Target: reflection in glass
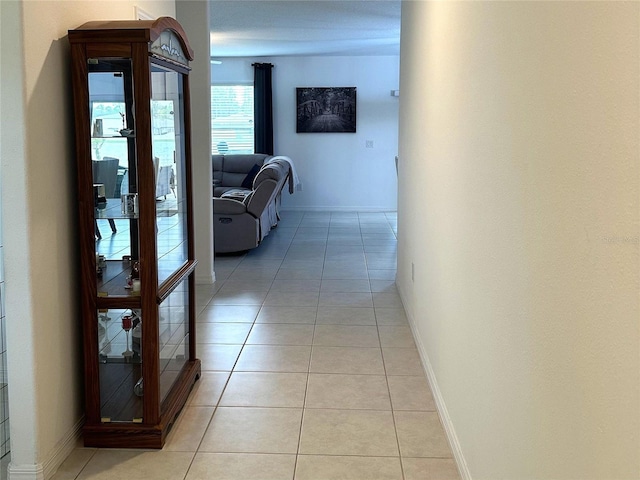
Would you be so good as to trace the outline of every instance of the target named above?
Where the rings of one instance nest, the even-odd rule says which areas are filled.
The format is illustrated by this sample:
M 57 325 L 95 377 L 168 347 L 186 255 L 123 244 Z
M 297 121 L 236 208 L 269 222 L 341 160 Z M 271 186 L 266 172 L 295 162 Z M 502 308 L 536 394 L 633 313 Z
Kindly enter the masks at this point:
M 179 375 L 180 371 L 188 361 L 188 353 L 189 327 L 188 323 L 189 301 L 187 279 L 178 284 L 176 288 L 159 306 L 160 367 L 160 399 L 163 401 Z
M 153 64 L 151 68 L 152 84 L 151 115 L 152 137 L 152 148 L 155 174 L 158 265 L 158 284 L 162 283 L 188 260 L 187 239 L 185 150 L 184 139 L 184 113 L 182 109 L 183 97 L 183 79 L 181 74 Z
M 108 422 L 129 422 L 142 419 L 143 413 L 142 399 L 135 390 L 136 384 L 142 377 L 141 337 L 142 319 L 140 310 L 120 309 L 98 310 L 98 339 L 101 418 Z
M 106 270 L 112 278 L 116 270 L 122 270 L 120 265 L 111 265 L 111 260 L 121 260 L 123 256 L 137 256 L 137 226 L 132 216 L 124 216 L 121 212 L 121 194 L 137 192 L 135 181 L 135 135 L 126 133 L 134 130 L 134 118 L 130 107 L 133 85 L 131 60 L 126 59 L 100 59 L 88 65 L 88 75 L 92 164 L 94 189 L 96 254 L 104 256 L 111 268 Z M 123 290 L 111 293 L 126 294 Z M 129 181 L 132 174 L 134 181 Z

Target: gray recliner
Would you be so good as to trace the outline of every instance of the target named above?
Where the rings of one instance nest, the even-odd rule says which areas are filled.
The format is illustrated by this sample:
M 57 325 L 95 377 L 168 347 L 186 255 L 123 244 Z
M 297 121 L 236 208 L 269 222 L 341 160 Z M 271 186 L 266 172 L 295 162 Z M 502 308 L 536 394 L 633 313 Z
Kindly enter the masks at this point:
M 273 157 L 270 155 L 258 153 L 254 154 L 212 155 L 213 185 L 214 197 L 219 197 L 227 191 L 232 189 L 241 188 L 244 181 L 248 173 L 256 166 L 261 167 Z M 244 188 L 251 189 L 250 185 Z
M 289 166 L 281 162 L 273 162 L 262 166 L 255 178 L 251 189 L 229 188 L 219 197 L 213 197 L 214 223 L 214 249 L 216 253 L 225 253 L 245 251 L 257 247 L 271 229 L 277 225 L 277 200 L 285 184 L 289 174 Z

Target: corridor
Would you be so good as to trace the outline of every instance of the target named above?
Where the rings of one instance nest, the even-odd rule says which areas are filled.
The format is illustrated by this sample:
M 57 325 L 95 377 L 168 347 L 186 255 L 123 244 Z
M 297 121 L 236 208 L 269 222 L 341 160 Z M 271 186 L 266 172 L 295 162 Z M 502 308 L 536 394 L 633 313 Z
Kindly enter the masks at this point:
M 197 344 L 203 372 L 162 451 L 145 451 L 77 448 L 58 471 L 53 480 L 118 480 L 125 478 L 164 480 L 333 480 L 453 480 L 459 478 L 394 281 L 396 269 L 396 214 L 386 213 L 284 212 L 282 220 L 258 248 L 240 256 L 220 256 L 215 259 L 216 284 L 197 288 Z

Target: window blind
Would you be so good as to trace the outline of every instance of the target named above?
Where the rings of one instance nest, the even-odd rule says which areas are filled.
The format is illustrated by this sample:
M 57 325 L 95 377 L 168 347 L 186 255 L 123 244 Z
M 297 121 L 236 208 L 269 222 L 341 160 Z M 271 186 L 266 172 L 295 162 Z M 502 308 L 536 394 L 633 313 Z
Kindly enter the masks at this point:
M 212 150 L 214 154 L 223 154 L 254 153 L 254 92 L 253 85 L 211 85 L 211 98 Z

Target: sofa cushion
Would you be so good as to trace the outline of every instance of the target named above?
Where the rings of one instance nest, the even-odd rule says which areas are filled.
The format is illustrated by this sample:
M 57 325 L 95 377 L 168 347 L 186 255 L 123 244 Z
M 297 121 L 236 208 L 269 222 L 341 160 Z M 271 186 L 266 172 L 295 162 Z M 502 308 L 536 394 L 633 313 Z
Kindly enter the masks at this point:
M 240 154 L 236 155 L 226 155 L 224 156 L 221 180 L 221 186 L 227 186 L 240 187 L 246 176 L 255 164 L 262 165 L 266 156 L 251 154 Z
M 250 189 L 252 188 L 254 179 L 260 170 L 262 166 L 258 164 L 254 164 L 254 165 L 248 173 L 242 182 L 241 185 L 242 188 Z

